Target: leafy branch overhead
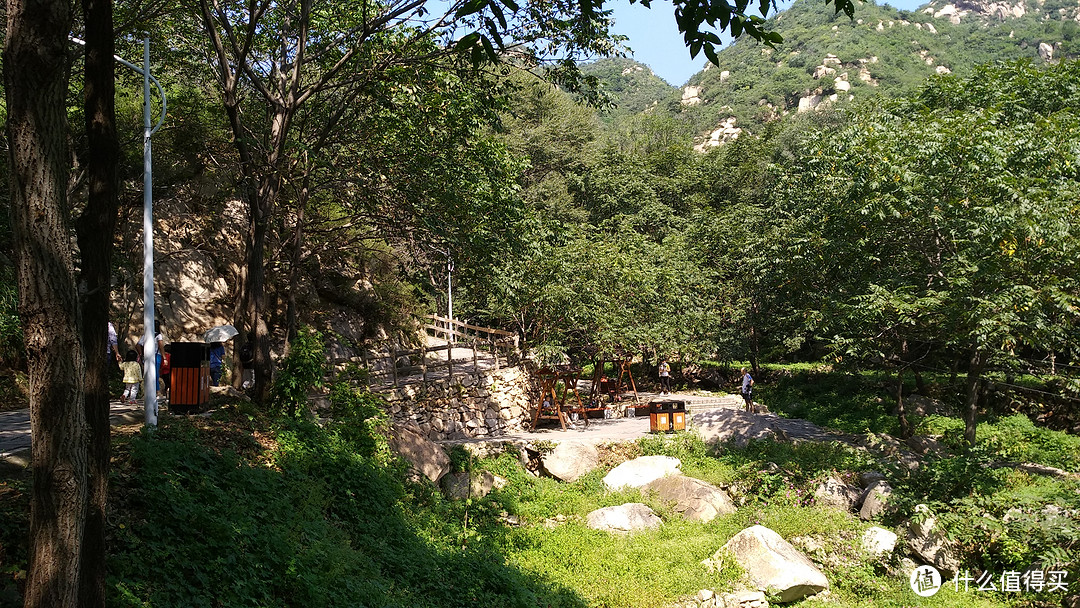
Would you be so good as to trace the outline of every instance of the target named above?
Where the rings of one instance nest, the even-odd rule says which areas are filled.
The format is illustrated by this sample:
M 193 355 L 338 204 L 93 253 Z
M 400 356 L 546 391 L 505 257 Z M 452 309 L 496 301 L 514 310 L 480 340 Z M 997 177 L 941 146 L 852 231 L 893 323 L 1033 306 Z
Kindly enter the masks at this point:
M 472 20 L 477 29 L 458 39 L 454 46 L 455 50 L 468 55 L 475 66 L 486 61 L 498 62 L 500 51 L 546 40 L 550 51 L 560 47 L 565 51 L 601 52 L 608 55 L 616 47 L 602 48 L 607 44 L 619 44 L 623 38 L 608 35 L 607 30 L 612 23 L 611 12 L 603 10 L 603 1 L 587 0 L 579 3 L 549 2 L 530 3 L 523 8 L 512 0 L 466 0 L 454 10 L 454 20 Z M 775 0 L 757 0 L 757 14 L 750 14 L 751 0 L 737 0 L 733 6 L 725 0 L 674 0 L 674 18 L 693 59 L 703 51 L 711 63 L 718 64 L 717 51 L 724 44 L 718 33 L 727 31 L 733 38 L 747 36 L 771 46 L 784 40 L 779 33 L 765 29 L 766 18 L 778 9 Z M 508 29 L 507 12 L 515 17 L 521 11 L 536 28 L 532 29 Z M 850 18 L 854 18 L 855 0 L 826 0 L 826 4 L 833 3 L 836 14 L 843 12 Z M 648 8 L 652 8 L 652 0 L 630 0 Z M 515 31 L 515 37 L 508 43 L 504 36 Z

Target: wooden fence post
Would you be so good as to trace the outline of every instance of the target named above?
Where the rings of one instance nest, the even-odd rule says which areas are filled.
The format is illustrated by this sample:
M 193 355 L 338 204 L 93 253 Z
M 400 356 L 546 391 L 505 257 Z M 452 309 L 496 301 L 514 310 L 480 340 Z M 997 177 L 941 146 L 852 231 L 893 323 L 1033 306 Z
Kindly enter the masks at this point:
M 478 380 L 479 376 L 478 361 L 476 345 L 476 341 L 474 340 L 471 345 L 472 347 L 473 373 L 473 374 Z
M 452 383 L 453 377 L 453 360 L 452 353 L 453 343 L 448 341 L 447 346 L 447 356 L 448 378 L 448 382 Z
M 427 379 L 427 365 L 426 363 L 428 351 L 428 347 L 426 346 L 421 349 L 422 362 L 421 360 L 422 374 L 422 381 L 426 389 Z

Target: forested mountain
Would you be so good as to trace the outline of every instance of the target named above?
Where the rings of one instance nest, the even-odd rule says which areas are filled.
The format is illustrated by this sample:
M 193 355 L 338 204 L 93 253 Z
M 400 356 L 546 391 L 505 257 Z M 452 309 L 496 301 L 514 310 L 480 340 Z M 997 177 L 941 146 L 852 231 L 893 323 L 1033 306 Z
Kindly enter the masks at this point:
M 787 10 L 767 20 L 769 27 L 784 36 L 783 42 L 771 47 L 755 40 L 741 39 L 718 53 L 719 66 L 710 65 L 690 79 L 683 91 L 666 90 L 640 75 L 651 73 L 647 68 L 626 60 L 598 62 L 587 69 L 602 77 L 620 105 L 615 115 L 662 111 L 688 122 L 701 144 L 712 138 L 713 144 L 730 139 L 740 129 L 758 132 L 766 122 L 825 104 L 837 104 L 859 99 L 892 98 L 913 93 L 931 77 L 946 74 L 968 75 L 980 64 L 1026 58 L 1038 63 L 1077 56 L 1080 50 L 1077 2 L 1056 0 L 1018 0 L 1014 3 L 971 0 L 952 3 L 940 0 L 926 4 L 915 11 L 905 11 L 871 1 L 859 4 L 854 19 L 825 10 L 810 0 L 798 0 Z

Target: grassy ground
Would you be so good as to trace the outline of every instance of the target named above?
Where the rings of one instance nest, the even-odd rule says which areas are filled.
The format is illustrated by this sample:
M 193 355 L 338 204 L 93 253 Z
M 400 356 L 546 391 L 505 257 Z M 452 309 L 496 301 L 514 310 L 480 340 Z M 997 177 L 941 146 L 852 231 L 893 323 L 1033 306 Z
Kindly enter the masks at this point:
M 605 447 L 603 467 L 570 484 L 532 476 L 510 454 L 480 461 L 455 452 L 457 468 L 487 469 L 510 481 L 483 499 L 448 501 L 430 485 L 410 483 L 380 434 L 381 422 L 369 397 L 352 396 L 330 425 L 281 420 L 240 406 L 225 407 L 213 419 L 164 419 L 156 434 L 121 434 L 115 441 L 109 523 L 109 605 L 122 607 L 257 606 L 562 607 L 659 608 L 684 603 L 701 589 L 731 591 L 744 583 L 738 567 L 728 562 L 716 573 L 700 564 L 736 533 L 753 524 L 764 524 L 807 551 L 831 581 L 828 606 L 1059 606 L 1063 593 L 990 593 L 946 587 L 931 599 L 917 598 L 903 578 L 888 573 L 897 563 L 870 559 L 858 549 L 858 537 L 873 523 L 894 529 L 916 503 L 928 503 L 955 541 L 966 569 L 1002 573 L 1034 565 L 1075 571 L 1080 540 L 1080 482 L 989 466 L 1000 460 L 1024 460 L 1077 470 L 1078 438 L 1043 430 L 1012 416 L 980 427 L 981 448 L 927 459 L 914 472 L 874 460 L 869 454 L 833 444 L 752 443 L 744 449 L 707 446 L 687 435 L 647 438 L 635 444 Z M 601 477 L 619 461 L 647 453 L 680 457 L 685 473 L 729 488 L 739 511 L 704 524 L 684 522 L 665 505 L 635 491 L 605 492 Z M 789 384 L 773 383 L 774 396 L 797 395 L 801 410 L 853 432 L 889 430 L 881 413 L 849 410 L 879 408 L 873 377 L 843 378 L 802 387 L 794 375 Z M 0 606 L 17 606 L 26 560 L 26 474 L 0 474 Z M 874 523 L 814 503 L 813 488 L 828 474 L 850 479 L 869 468 L 885 471 L 896 489 L 896 512 Z M 660 529 L 621 538 L 589 529 L 584 522 L 591 509 L 633 501 L 649 503 L 666 521 Z M 956 420 L 930 417 L 920 423 L 950 446 Z M 819 597 L 800 605 L 825 605 Z

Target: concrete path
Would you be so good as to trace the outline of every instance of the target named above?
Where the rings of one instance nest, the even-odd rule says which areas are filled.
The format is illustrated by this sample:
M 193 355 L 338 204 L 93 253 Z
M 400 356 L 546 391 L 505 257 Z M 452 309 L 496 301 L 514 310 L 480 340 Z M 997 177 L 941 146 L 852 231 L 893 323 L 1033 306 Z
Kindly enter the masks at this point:
M 0 462 L 22 466 L 29 466 L 29 450 L 31 446 L 30 418 L 28 409 L 0 413 Z M 111 421 L 113 426 L 138 423 L 144 420 L 144 410 L 142 403 L 135 405 L 121 404 L 118 399 L 110 402 Z

